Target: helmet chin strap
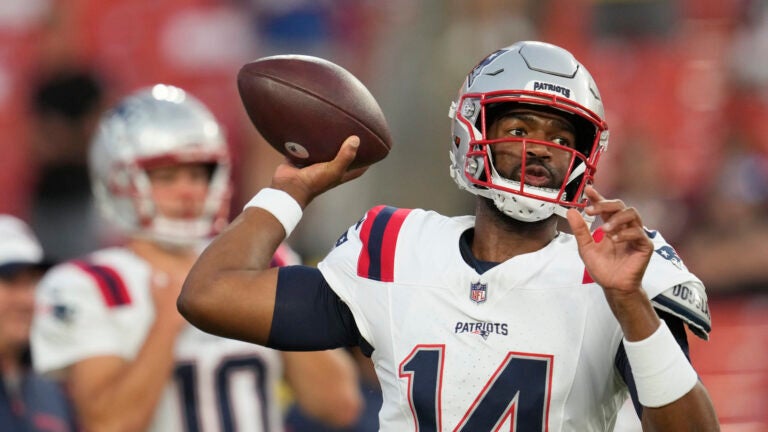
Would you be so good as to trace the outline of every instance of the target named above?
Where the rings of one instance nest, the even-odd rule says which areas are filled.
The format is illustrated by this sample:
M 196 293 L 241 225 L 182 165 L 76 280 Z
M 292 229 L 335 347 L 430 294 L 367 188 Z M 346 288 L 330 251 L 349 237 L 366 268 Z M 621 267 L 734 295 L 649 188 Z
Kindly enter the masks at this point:
M 582 162 L 573 170 L 571 174 L 567 180 L 566 185 L 570 184 L 575 178 L 582 174 L 586 171 L 586 164 Z
M 566 183 L 566 185 L 570 184 L 574 180 L 580 175 L 584 173 L 586 169 L 586 164 L 582 162 L 573 170 Z M 567 219 L 566 213 L 569 208 L 558 204 L 554 209 L 554 214 Z M 596 217 L 585 214 L 582 210 L 581 214 L 584 219 L 591 228 L 592 225 Z
M 191 221 L 164 217 L 158 215 L 152 220 L 152 225 L 142 230 L 141 236 L 155 242 L 163 247 L 170 249 L 186 249 L 197 245 L 211 232 L 211 223 L 204 218 L 199 218 Z
M 567 211 L 569 208 L 560 205 L 556 205 L 554 209 L 554 214 L 563 218 L 567 220 Z M 596 216 L 587 215 L 582 211 L 581 213 L 582 217 L 590 228 L 594 222 Z

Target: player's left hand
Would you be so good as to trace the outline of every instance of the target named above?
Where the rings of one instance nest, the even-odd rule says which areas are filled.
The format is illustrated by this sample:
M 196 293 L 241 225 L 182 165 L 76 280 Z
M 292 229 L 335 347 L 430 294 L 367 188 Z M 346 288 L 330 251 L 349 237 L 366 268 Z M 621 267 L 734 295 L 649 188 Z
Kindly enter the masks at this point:
M 605 198 L 591 186 L 586 186 L 585 193 L 591 204 L 584 209 L 586 214 L 593 216 L 600 216 L 604 223 L 601 228 L 605 234 L 601 241 L 595 241 L 582 215 L 576 209 L 570 209 L 567 214 L 569 224 L 576 239 L 580 255 L 590 275 L 604 290 L 607 296 L 637 293 L 641 288 L 641 282 L 648 263 L 653 252 L 653 244 L 646 234 L 639 214 L 636 209 L 627 206 L 620 200 L 610 200 Z
M 186 326 L 187 322 L 179 312 L 177 306 L 177 302 L 186 273 L 182 274 L 170 274 L 166 272 L 158 270 L 154 270 L 150 278 L 150 290 L 155 310 L 155 319 L 158 325 L 165 326 L 177 333 Z

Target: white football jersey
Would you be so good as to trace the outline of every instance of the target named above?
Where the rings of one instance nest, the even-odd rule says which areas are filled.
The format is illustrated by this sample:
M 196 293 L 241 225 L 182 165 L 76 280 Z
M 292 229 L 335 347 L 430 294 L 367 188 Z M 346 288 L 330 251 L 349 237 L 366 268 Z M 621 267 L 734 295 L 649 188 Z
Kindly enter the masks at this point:
M 154 320 L 154 308 L 150 291 L 150 264 L 126 248 L 110 248 L 93 253 L 86 260 L 64 263 L 50 270 L 39 284 L 37 295 L 37 311 L 31 337 L 35 370 L 55 376 L 74 363 L 93 356 L 112 355 L 131 360 L 137 355 Z M 282 375 L 282 362 L 278 352 L 261 346 L 207 334 L 189 325 L 177 338 L 175 349 L 176 365 L 173 378 L 169 382 L 159 403 L 149 432 L 194 431 L 282 431 L 282 416 L 276 393 L 276 387 Z M 275 257 L 274 264 L 295 264 L 297 257 L 284 245 Z
M 474 216 L 449 218 L 433 212 L 379 206 L 369 211 L 363 220 L 348 230 L 318 267 L 332 288 L 350 308 L 361 334 L 374 348 L 372 356 L 385 399 L 379 416 L 381 431 L 606 431 L 612 429 L 618 409 L 629 395 L 613 363 L 623 334 L 607 303 L 601 288 L 589 278 L 572 235 L 561 233 L 547 246 L 536 252 L 519 255 L 479 275 L 460 255 L 459 236 L 474 225 Z M 650 297 L 679 284 L 701 284 L 685 267 L 654 253 L 642 284 Z M 666 244 L 659 234 L 652 234 L 657 249 Z

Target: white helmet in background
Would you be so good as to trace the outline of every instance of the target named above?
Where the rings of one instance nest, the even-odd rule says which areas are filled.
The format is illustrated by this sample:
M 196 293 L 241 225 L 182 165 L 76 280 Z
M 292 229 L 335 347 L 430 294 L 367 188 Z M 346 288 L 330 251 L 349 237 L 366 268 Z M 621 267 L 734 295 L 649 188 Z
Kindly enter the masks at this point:
M 128 96 L 102 117 L 90 148 L 89 161 L 93 190 L 97 203 L 105 216 L 130 235 L 144 237 L 171 246 L 190 246 L 217 232 L 226 225 L 230 195 L 230 163 L 227 145 L 221 127 L 212 114 L 199 100 L 177 87 L 159 84 L 150 88 L 142 89 Z M 208 192 L 203 212 L 197 219 L 171 219 L 158 214 L 151 196 L 151 184 L 146 169 L 164 165 L 197 162 L 210 164 L 212 168 Z
M 586 201 L 583 195 L 585 185 L 592 184 L 600 155 L 607 148 L 608 134 L 603 105 L 595 83 L 588 71 L 565 49 L 546 43 L 525 41 L 520 42 L 492 53 L 480 62 L 468 75 L 461 87 L 456 101 L 452 103 L 449 115 L 452 119 L 451 176 L 460 188 L 492 200 L 500 211 L 512 218 L 525 222 L 534 222 L 548 218 L 554 213 L 563 216 L 568 207 L 584 208 Z M 493 163 L 492 145 L 501 141 L 522 142 L 522 162 L 526 163 L 526 144 L 540 144 L 569 153 L 571 159 L 569 168 L 562 185 L 558 188 L 538 187 L 526 184 L 523 173 L 520 181 L 505 178 L 498 173 Z M 489 141 L 486 133 L 499 109 L 509 109 L 510 104 L 520 104 L 552 110 L 570 119 L 576 129 L 576 149 L 570 149 L 554 143 L 510 136 L 500 140 Z

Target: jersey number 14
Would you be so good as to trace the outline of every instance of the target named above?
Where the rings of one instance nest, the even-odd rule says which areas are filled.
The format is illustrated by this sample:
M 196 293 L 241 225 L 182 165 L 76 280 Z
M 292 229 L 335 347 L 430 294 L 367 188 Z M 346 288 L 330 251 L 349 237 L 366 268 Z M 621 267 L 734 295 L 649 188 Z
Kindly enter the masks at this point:
M 492 375 L 459 422 L 452 430 L 456 432 L 485 431 L 497 431 L 509 418 L 512 426 L 510 430 L 525 431 L 547 431 L 548 414 L 551 389 L 552 355 L 547 355 L 509 352 L 503 361 Z M 400 363 L 399 376 L 408 380 L 409 392 L 409 401 L 413 415 L 417 432 L 442 432 L 441 401 L 445 345 L 419 345 Z M 461 371 L 449 371 L 454 374 Z

